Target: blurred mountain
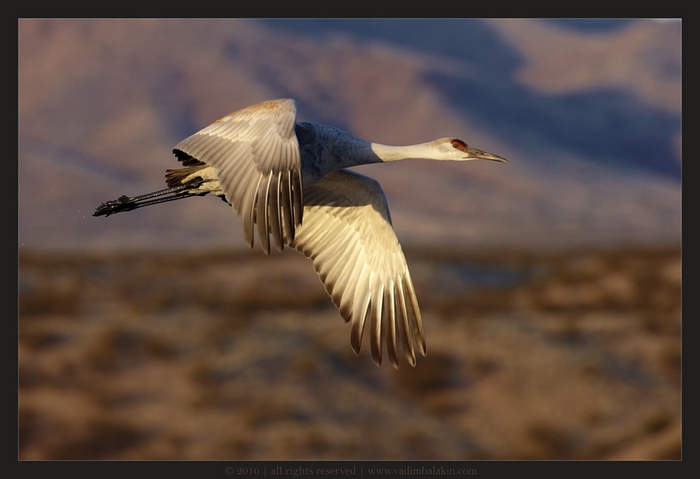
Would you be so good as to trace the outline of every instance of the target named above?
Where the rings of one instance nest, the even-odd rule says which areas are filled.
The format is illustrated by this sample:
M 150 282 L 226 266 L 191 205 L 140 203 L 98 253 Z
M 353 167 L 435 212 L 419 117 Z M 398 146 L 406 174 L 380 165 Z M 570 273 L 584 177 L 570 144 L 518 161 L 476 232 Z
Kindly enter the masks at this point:
M 289 96 L 297 100 L 300 119 L 339 126 L 362 138 L 389 144 L 415 143 L 450 135 L 511 160 L 511 164 L 408 162 L 357 168 L 382 182 L 390 204 L 395 227 L 402 243 L 542 247 L 588 245 L 679 243 L 681 225 L 681 25 L 679 21 L 628 20 L 577 22 L 545 20 L 387 20 L 21 19 L 19 25 L 19 235 L 20 248 L 54 249 L 243 247 L 239 223 L 224 203 L 211 198 L 194 199 L 107 218 L 92 218 L 92 210 L 103 201 L 162 188 L 164 169 L 178 166 L 170 152 L 173 144 L 227 113 L 262 100 Z

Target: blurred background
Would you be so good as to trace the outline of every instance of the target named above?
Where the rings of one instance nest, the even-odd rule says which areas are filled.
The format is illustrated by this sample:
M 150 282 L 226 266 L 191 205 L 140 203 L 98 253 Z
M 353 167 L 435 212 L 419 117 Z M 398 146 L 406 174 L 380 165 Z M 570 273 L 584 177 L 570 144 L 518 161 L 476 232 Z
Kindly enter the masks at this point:
M 20 19 L 19 30 L 19 456 L 24 459 L 677 459 L 681 458 L 681 22 L 677 20 L 508 20 Z M 256 102 L 283 97 L 296 98 L 299 120 L 336 125 L 372 142 L 401 145 L 451 136 L 510 160 L 510 164 L 409 161 L 356 168 L 381 182 L 415 282 L 425 321 L 429 355 L 412 368 L 376 367 L 365 349 L 356 357 L 350 347 L 348 330 L 307 260 L 291 250 L 268 257 L 243 245 L 240 222 L 218 198 L 196 198 L 104 218 L 91 217 L 100 202 L 164 188 L 164 169 L 178 166 L 171 146 L 218 118 Z

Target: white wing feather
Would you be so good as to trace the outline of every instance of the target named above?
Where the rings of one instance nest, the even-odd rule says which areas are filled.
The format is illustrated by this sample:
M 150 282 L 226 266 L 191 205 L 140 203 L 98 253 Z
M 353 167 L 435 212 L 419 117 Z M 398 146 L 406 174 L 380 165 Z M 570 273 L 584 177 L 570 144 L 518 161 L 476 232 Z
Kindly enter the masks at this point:
M 347 170 L 336 170 L 304 190 L 304 220 L 297 230 L 292 246 L 311 260 L 325 287 L 346 322 L 351 321 L 351 343 L 355 352 L 359 353 L 365 326 L 369 324 L 369 337 L 372 355 L 377 364 L 381 364 L 383 339 L 390 361 L 398 368 L 397 335 L 400 339 L 404 356 L 411 365 L 415 365 L 415 348 L 424 356 L 426 351 L 421 316 L 414 289 L 403 252 L 392 227 L 386 200 L 380 186 L 375 180 Z
M 180 142 L 174 148 L 176 154 L 181 152 L 216 169 L 216 175 L 224 195 L 236 214 L 243 217 L 244 236 L 251 249 L 254 243 L 254 223 L 258 224 L 258 235 L 263 251 L 270 253 L 270 234 L 279 250 L 294 238 L 296 227 L 302 222 L 303 206 L 299 145 L 295 134 L 296 107 L 293 100 L 286 99 L 268 101 L 231 113 Z

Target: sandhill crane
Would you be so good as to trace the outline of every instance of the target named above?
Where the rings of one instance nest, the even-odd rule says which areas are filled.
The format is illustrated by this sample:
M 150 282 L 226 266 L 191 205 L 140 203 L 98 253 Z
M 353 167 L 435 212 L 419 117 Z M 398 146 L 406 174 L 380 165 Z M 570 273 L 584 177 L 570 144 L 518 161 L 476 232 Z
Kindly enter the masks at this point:
M 260 103 L 229 114 L 177 144 L 173 151 L 183 168 L 166 170 L 166 189 L 135 197 L 122 196 L 99 206 L 93 216 L 108 215 L 164 202 L 211 193 L 223 198 L 242 219 L 245 242 L 253 249 L 256 224 L 259 242 L 265 254 L 270 252 L 270 237 L 280 252 L 286 244 L 309 258 L 330 296 L 346 322 L 351 322 L 351 346 L 359 354 L 364 327 L 368 323 L 372 358 L 381 365 L 383 340 L 392 365 L 399 367 L 397 336 L 405 359 L 414 367 L 416 360 L 415 350 L 426 355 L 425 339 L 418 302 L 403 252 L 393 229 L 384 192 L 375 180 L 345 169 L 356 165 L 411 159 L 467 161 L 481 159 L 508 162 L 504 158 L 470 147 L 464 141 L 454 138 L 442 138 L 431 142 L 407 146 L 388 146 L 358 139 L 346 132 L 333 127 L 296 121 L 296 105 L 292 99 L 279 99 Z

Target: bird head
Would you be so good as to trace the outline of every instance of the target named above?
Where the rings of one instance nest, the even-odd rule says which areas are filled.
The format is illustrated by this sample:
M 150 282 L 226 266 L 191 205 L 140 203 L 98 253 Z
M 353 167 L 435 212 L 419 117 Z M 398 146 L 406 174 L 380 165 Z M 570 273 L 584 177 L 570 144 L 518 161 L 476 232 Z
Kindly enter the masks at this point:
M 439 152 L 441 159 L 448 160 L 463 161 L 484 159 L 508 163 L 506 159 L 501 157 L 469 146 L 462 140 L 448 137 L 439 139 L 429 144 L 433 148 Z

